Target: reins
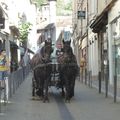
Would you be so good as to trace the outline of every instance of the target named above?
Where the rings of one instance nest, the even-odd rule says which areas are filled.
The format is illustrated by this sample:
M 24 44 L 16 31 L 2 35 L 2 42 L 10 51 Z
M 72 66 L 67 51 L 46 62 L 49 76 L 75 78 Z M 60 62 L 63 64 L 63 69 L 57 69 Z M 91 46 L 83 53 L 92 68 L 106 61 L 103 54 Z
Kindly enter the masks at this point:
M 45 66 L 51 65 L 51 63 L 47 63 L 41 64 L 41 63 L 37 65 L 33 68 L 33 71 L 38 68 L 47 67 Z

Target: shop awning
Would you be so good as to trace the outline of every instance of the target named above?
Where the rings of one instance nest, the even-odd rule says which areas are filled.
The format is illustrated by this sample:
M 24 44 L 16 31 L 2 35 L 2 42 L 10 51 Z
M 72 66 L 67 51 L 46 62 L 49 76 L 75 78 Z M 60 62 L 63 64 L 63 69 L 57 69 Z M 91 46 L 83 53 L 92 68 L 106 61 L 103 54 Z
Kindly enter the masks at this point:
M 39 29 L 37 29 L 37 33 L 40 33 L 51 29 L 55 28 L 55 27 L 54 23 L 51 23 L 47 25 L 43 28 Z
M 105 28 L 105 27 L 108 23 L 108 12 L 114 5 L 114 3 L 118 0 L 113 0 L 109 3 L 111 4 L 108 4 L 108 5 L 102 12 L 94 21 L 90 26 L 90 28 L 92 28 L 94 33 L 97 33 L 101 30 Z
M 90 28 L 94 29 L 92 31 L 95 33 L 97 33 L 105 27 L 108 23 L 108 17 L 107 12 L 103 14 L 102 14 L 96 18 L 96 20 L 91 24 Z

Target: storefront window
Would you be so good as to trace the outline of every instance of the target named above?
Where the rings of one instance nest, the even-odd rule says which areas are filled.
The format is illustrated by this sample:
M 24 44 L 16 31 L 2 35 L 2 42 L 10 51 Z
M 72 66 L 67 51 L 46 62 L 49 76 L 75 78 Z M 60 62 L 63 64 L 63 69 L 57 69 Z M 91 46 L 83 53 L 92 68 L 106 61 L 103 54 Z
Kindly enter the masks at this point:
M 118 19 L 112 23 L 112 30 L 113 36 L 112 36 L 113 38 L 112 41 L 113 39 L 112 44 L 113 58 L 113 71 L 115 76 L 116 74 L 117 78 L 118 84 L 120 87 L 120 18 Z

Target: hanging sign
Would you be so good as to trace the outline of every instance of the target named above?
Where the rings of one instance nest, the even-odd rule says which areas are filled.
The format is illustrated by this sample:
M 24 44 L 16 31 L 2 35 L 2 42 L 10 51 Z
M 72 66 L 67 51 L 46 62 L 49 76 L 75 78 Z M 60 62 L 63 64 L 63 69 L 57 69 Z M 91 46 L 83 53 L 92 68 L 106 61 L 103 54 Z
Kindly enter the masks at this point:
M 78 19 L 82 19 L 81 18 L 85 19 L 85 11 L 78 11 L 77 14 Z

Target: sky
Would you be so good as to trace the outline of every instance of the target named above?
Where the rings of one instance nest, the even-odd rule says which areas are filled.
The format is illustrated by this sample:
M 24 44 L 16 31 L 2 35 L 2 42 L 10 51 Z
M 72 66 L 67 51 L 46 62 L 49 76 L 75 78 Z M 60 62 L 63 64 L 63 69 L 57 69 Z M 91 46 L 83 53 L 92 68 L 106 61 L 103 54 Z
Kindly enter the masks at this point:
M 65 4 L 69 2 L 69 0 L 64 0 Z

